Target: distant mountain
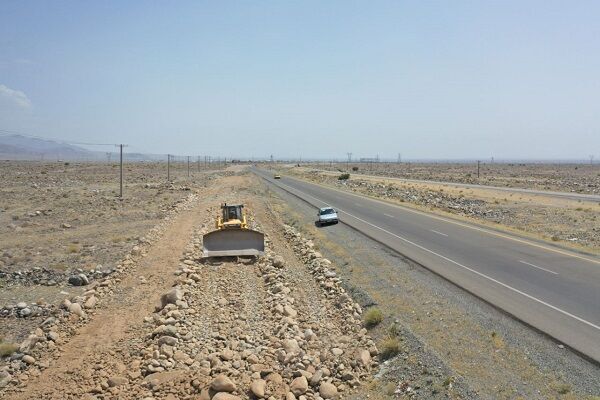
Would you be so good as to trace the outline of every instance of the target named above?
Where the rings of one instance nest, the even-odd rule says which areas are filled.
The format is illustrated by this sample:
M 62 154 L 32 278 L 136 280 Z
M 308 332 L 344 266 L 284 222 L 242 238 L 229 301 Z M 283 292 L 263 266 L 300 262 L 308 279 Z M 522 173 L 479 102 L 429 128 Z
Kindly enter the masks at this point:
M 47 159 L 57 158 L 73 160 L 74 159 L 93 159 L 98 158 L 99 154 L 74 145 L 43 139 L 29 137 L 16 134 L 10 135 L 0 135 L 0 159 L 34 159 L 38 160 L 42 158 Z

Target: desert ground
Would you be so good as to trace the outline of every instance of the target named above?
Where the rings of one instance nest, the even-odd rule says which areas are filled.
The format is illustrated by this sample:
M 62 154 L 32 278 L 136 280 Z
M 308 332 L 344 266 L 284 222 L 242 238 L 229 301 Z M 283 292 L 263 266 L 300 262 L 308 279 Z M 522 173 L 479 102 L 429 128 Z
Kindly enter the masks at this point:
M 478 178 L 477 173 L 477 163 L 447 163 L 443 162 L 429 163 L 410 162 L 394 163 L 378 163 L 374 162 L 350 163 L 319 163 L 305 164 L 309 167 L 332 171 L 356 172 L 362 174 L 421 180 L 476 184 L 480 185 L 534 189 L 590 194 L 600 194 L 600 166 L 597 162 L 593 164 L 571 163 L 530 163 L 508 162 L 492 162 L 488 160 L 480 163 Z
M 118 198 L 118 167 L 112 164 L 5 162 L 0 163 L 3 184 L 0 193 L 0 398 L 11 399 L 319 399 L 346 398 L 351 399 L 594 398 L 600 394 L 598 367 L 459 289 L 342 225 L 321 229 L 314 226 L 314 209 L 271 187 L 239 165 L 188 173 L 184 165 L 175 165 L 168 183 L 164 163 L 127 163 L 123 199 Z M 266 253 L 257 259 L 202 259 L 202 235 L 212 230 L 220 202 L 243 202 L 249 211 L 250 225 L 266 234 Z M 582 243 L 592 249 L 598 245 L 597 237 L 580 235 Z M 596 204 L 590 211 L 573 211 L 593 216 L 592 229 L 598 229 Z M 336 178 L 320 174 L 318 180 L 327 184 L 338 184 Z M 312 180 L 317 172 L 296 172 Z

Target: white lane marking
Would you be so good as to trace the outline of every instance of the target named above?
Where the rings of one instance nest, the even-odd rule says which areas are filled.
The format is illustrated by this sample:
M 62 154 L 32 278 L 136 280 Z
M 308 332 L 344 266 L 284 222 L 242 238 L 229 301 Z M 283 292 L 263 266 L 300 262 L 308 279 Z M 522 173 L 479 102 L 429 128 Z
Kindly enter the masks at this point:
M 457 262 L 449 258 L 424 247 L 405 238 L 395 234 L 387 230 L 362 219 L 338 208 L 335 208 L 340 212 L 342 212 L 362 222 L 410 244 L 414 246 L 439 257 L 462 268 L 504 287 L 534 301 L 546 306 L 556 311 L 574 319 L 600 331 L 600 326 L 594 324 L 584 319 L 559 308 L 548 303 L 511 286 L 473 269 Z M 281 185 L 302 193 L 322 203 L 323 201 L 313 196 L 284 184 Z
M 396 218 L 394 216 L 386 213 L 383 213 L 383 215 L 389 218 Z
M 538 266 L 528 262 L 521 260 L 519 260 L 519 262 L 530 266 L 547 272 L 557 275 L 559 275 L 558 273 L 544 268 Z
M 429 230 L 435 233 L 443 236 L 448 237 L 448 235 L 444 233 L 440 232 L 436 230 L 431 229 Z

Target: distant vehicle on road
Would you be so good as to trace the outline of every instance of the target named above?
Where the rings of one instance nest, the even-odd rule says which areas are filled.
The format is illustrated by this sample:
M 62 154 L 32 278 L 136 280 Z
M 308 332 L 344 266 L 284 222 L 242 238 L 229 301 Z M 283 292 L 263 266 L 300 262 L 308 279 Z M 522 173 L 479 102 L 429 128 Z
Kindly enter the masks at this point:
M 281 179 L 281 175 L 277 174 L 275 174 L 274 177 L 274 179 Z
M 318 214 L 318 219 L 317 223 L 320 227 L 321 226 L 329 224 L 336 224 L 339 222 L 338 217 L 337 211 L 331 207 L 324 207 L 319 209 Z

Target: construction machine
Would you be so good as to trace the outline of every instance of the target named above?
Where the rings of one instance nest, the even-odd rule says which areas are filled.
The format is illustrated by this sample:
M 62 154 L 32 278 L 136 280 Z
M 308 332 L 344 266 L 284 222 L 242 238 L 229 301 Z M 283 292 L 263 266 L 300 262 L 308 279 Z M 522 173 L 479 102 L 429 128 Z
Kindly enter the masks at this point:
M 244 210 L 244 205 L 240 204 L 235 204 L 231 205 L 224 203 L 221 206 L 221 213 L 217 218 L 215 226 L 216 230 L 208 233 L 203 236 L 203 244 L 204 248 L 203 253 L 204 257 L 241 256 L 259 256 L 264 254 L 264 234 L 249 228 Z

